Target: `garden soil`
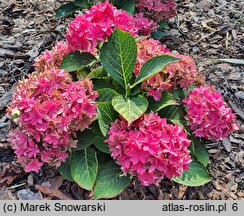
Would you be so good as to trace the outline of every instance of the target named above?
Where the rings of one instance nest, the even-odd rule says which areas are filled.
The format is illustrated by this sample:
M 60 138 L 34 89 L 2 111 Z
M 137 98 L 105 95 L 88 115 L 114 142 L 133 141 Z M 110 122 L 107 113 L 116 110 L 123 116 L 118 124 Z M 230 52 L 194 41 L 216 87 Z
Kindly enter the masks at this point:
M 241 127 L 240 131 L 232 133 L 229 137 L 220 142 L 210 143 L 207 146 L 210 156 L 210 162 L 207 167 L 212 181 L 201 187 L 189 187 L 180 185 L 167 180 L 162 181 L 160 189 L 154 186 L 144 187 L 135 182 L 131 183 L 123 193 L 114 199 L 126 199 L 141 200 L 145 199 L 162 200 L 191 200 L 196 199 L 205 200 L 209 199 L 214 200 L 239 200 L 244 199 L 244 111 L 244 65 L 217 60 L 231 58 L 244 59 L 244 6 L 241 0 L 181 0 L 177 2 L 178 8 L 178 16 L 170 21 L 167 34 L 161 41 L 171 49 L 190 54 L 196 61 L 200 72 L 204 73 L 208 82 L 213 84 L 223 95 L 227 103 L 237 113 L 237 120 Z M 77 184 L 65 181 L 56 170 L 45 168 L 38 174 L 24 173 L 21 167 L 15 161 L 15 156 L 7 140 L 9 131 L 14 125 L 7 118 L 6 109 L 17 81 L 33 71 L 33 60 L 46 49 L 50 49 L 57 41 L 62 40 L 70 18 L 56 20 L 54 11 L 63 3 L 68 1 L 54 0 L 0 0 L 0 199 L 92 199 L 92 194 L 88 191 L 81 189 Z

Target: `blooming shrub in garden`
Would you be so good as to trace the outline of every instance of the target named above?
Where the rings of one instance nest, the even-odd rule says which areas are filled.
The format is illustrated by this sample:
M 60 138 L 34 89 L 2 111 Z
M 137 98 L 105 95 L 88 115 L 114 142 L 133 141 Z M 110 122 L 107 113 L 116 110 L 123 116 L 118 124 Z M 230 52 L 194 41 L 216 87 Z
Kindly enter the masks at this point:
M 157 40 L 138 37 L 139 31 L 131 17 L 125 12 L 118 10 L 107 2 L 98 4 L 77 17 L 69 26 L 66 35 L 67 41 L 57 43 L 51 51 L 45 51 L 35 62 L 35 72 L 19 82 L 13 96 L 12 102 L 9 108 L 9 113 L 17 124 L 17 128 L 10 132 L 10 141 L 19 161 L 26 171 L 39 171 L 44 163 L 57 167 L 64 178 L 75 182 L 85 189 L 92 190 L 95 199 L 114 197 L 123 191 L 131 181 L 138 179 L 141 184 L 146 186 L 152 184 L 160 186 L 162 179 L 167 178 L 179 183 L 191 186 L 196 186 L 204 184 L 210 180 L 206 167 L 209 161 L 208 153 L 205 147 L 206 140 L 220 140 L 239 127 L 235 122 L 235 116 L 225 103 L 221 95 L 207 85 L 203 77 L 198 71 L 195 63 L 189 56 L 170 51 Z

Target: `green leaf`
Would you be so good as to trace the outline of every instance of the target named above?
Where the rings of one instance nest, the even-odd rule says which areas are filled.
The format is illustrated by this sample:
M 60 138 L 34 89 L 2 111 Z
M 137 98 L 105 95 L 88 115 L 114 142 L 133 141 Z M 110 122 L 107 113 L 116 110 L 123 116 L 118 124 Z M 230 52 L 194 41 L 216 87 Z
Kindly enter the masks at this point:
M 71 174 L 71 153 L 70 156 L 67 158 L 66 159 L 62 164 L 61 162 L 61 166 L 58 169 L 59 172 L 63 178 L 69 181 L 74 181 Z
M 95 134 L 92 129 L 86 129 L 82 132 L 78 131 L 77 134 L 78 143 L 77 144 L 77 148 L 73 151 L 85 149 L 86 148 L 93 144 L 96 144 L 98 142 L 103 142 L 105 140 L 103 136 L 103 139 Z
M 211 180 L 208 173 L 206 169 L 202 164 L 198 162 L 193 160 L 190 164 L 189 167 L 190 169 L 183 172 L 183 173 L 180 177 L 176 177 L 172 178 L 172 180 L 178 183 L 188 186 L 200 186 L 205 184 Z
M 67 3 L 63 5 L 56 10 L 56 18 L 61 18 L 69 16 L 73 14 L 74 14 L 74 12 L 80 7 L 75 6 L 72 2 L 68 3 Z
M 117 95 L 119 96 L 115 96 L 112 101 L 112 104 L 115 110 L 127 120 L 129 125 L 134 121 L 138 119 L 146 111 L 148 106 L 148 102 L 146 98 L 140 95 L 139 96 L 125 99 L 122 95 Z
M 93 89 L 97 91 L 100 89 L 105 88 L 113 88 L 113 86 L 108 80 L 96 79 L 96 78 L 92 80 L 94 86 Z
M 164 30 L 163 30 L 160 28 L 158 28 L 156 32 L 151 32 L 151 37 L 154 39 L 159 40 L 168 35 L 167 34 Z
M 96 68 L 91 71 L 86 77 L 90 79 L 94 79 L 95 78 L 99 79 L 103 79 L 107 78 L 108 75 L 102 66 L 100 66 Z
M 203 143 L 197 138 L 195 138 L 192 134 L 191 139 L 192 141 L 190 146 L 189 149 L 192 155 L 194 155 L 200 163 L 201 163 L 206 167 L 208 165 L 209 159 L 209 154 L 207 149 L 205 148 L 204 143 Z
M 97 177 L 96 183 L 94 189 L 94 199 L 109 198 L 115 197 L 116 196 L 123 192 L 130 182 L 130 178 L 128 174 L 128 176 L 123 176 L 122 177 L 123 173 L 119 166 L 113 161 L 110 161 L 106 163 L 101 165 L 98 172 Z
M 108 143 L 102 142 L 96 142 L 94 145 L 99 151 L 107 154 L 111 154 L 110 150 L 109 149 Z
M 177 105 L 177 103 L 174 97 L 171 93 L 165 92 L 162 93 L 162 99 L 161 97 L 160 101 L 155 101 L 152 96 L 148 99 L 149 103 L 149 107 L 148 110 L 150 111 L 157 112 L 164 108 L 168 106 L 175 105 Z
M 115 5 L 118 9 L 122 9 L 126 11 L 127 11 L 128 14 L 133 15 L 134 15 L 135 9 L 135 0 L 117 0 L 115 1 Z
M 170 121 L 175 124 L 178 124 L 180 127 L 185 128 L 186 122 L 185 117 L 184 119 L 185 114 L 183 110 L 179 107 L 181 106 L 177 106 L 171 105 L 173 106 L 166 107 L 158 112 L 161 112 L 159 113 L 162 118 L 166 118 Z
M 117 30 L 109 37 L 108 42 L 104 43 L 101 49 L 100 59 L 102 64 L 104 68 L 111 76 L 113 78 L 117 81 L 125 88 L 127 87 L 132 77 L 132 75 L 135 65 L 136 65 L 137 49 L 136 43 L 134 38 L 127 32 L 125 32 L 119 29 L 115 29 Z
M 113 97 L 114 97 L 118 95 L 119 95 L 115 90 L 108 88 L 102 88 L 104 89 L 99 89 L 98 92 L 99 96 L 97 100 L 99 102 L 111 102 Z
M 99 152 L 101 151 L 97 152 L 98 165 L 100 168 L 101 165 L 110 161 L 113 160 L 113 159 L 110 154 L 106 154 L 103 152 Z
M 107 135 L 107 133 L 111 125 L 111 122 L 114 122 L 118 116 L 113 107 L 111 103 L 112 102 L 98 102 L 97 113 L 98 111 L 98 121 L 101 132 L 105 138 Z
M 84 67 L 85 67 L 94 62 L 97 60 L 96 57 L 91 54 L 92 53 L 84 52 L 81 53 L 78 51 L 74 52 L 72 52 L 66 55 L 63 60 L 61 65 L 60 68 L 65 70 L 65 71 L 69 72 L 77 70 L 79 70 Z
M 136 78 L 135 82 L 131 88 L 132 88 L 136 85 L 146 80 L 162 71 L 165 67 L 172 63 L 176 62 L 180 59 L 179 58 L 175 58 L 171 56 L 167 55 L 163 55 L 161 56 L 157 56 L 150 59 L 143 65 L 140 72 Z
M 98 168 L 98 163 L 97 159 L 96 152 L 93 148 L 88 147 L 80 151 L 76 151 L 72 156 L 71 171 L 72 176 L 75 182 L 81 187 L 88 190 L 92 190 L 96 179 Z
M 73 4 L 83 9 L 88 9 L 90 5 L 88 0 L 75 0 Z
M 91 130 L 93 134 L 93 146 L 94 146 L 100 151 L 107 154 L 111 154 L 109 148 L 108 144 L 104 142 L 106 138 L 103 136 L 100 130 L 100 128 L 98 122 L 99 121 L 95 121 L 91 126 Z
M 162 21 L 163 22 L 159 22 L 158 24 L 161 28 L 169 30 L 170 28 L 168 22 Z

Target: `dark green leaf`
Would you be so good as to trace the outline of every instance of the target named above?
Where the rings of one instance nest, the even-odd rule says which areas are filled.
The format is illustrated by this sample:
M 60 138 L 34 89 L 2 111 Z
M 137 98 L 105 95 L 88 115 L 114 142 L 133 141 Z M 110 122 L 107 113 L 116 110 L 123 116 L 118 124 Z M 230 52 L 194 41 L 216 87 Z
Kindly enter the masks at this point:
M 135 82 L 131 88 L 132 88 L 136 85 L 146 80 L 162 71 L 165 67 L 172 63 L 176 62 L 180 59 L 179 58 L 175 58 L 171 56 L 167 55 L 163 55 L 161 56 L 157 56 L 152 58 L 145 63 L 142 67 L 140 72 L 136 78 Z
M 75 0 L 73 4 L 83 9 L 88 9 L 90 5 L 89 2 L 89 0 Z
M 118 95 L 118 94 L 115 90 L 108 88 L 102 88 L 104 89 L 99 89 L 98 92 L 99 96 L 97 100 L 99 102 L 111 102 L 113 97 Z
M 68 72 L 79 70 L 84 67 L 85 67 L 94 62 L 97 60 L 96 57 L 91 54 L 92 53 L 84 52 L 81 53 L 78 51 L 70 53 L 69 54 L 65 56 L 60 67 L 62 69 L 63 69 Z
M 122 9 L 126 11 L 127 11 L 128 14 L 133 15 L 134 15 L 135 9 L 135 0 L 116 0 L 115 2 L 115 6 L 120 9 Z
M 158 24 L 161 28 L 169 30 L 170 28 L 168 23 L 164 21 L 160 22 Z
M 198 162 L 193 160 L 190 165 L 190 169 L 183 172 L 183 174 L 179 177 L 172 178 L 172 180 L 178 183 L 189 186 L 198 186 L 203 185 L 210 181 L 211 180 L 208 173 L 206 169 L 202 164 Z
M 113 86 L 108 80 L 96 79 L 96 78 L 92 80 L 93 82 L 94 87 L 93 89 L 97 91 L 100 89 L 105 88 L 113 88 Z
M 115 96 L 112 101 L 112 104 L 115 110 L 127 120 L 129 125 L 134 121 L 136 120 L 144 114 L 147 109 L 148 105 L 148 102 L 146 98 L 140 95 L 139 96 L 126 99 L 121 95 L 117 95 L 119 96 Z
M 149 106 L 148 110 L 150 111 L 157 112 L 162 109 L 168 106 L 175 105 L 177 105 L 177 103 L 174 97 L 171 93 L 165 92 L 162 93 L 162 99 L 161 97 L 160 101 L 155 101 L 152 96 L 151 98 L 150 96 L 149 100 L 148 98 Z
M 111 154 L 111 153 L 109 149 L 108 143 L 105 143 L 104 141 L 102 142 L 96 142 L 94 145 L 98 150 L 102 152 L 107 154 Z
M 67 3 L 63 5 L 56 10 L 56 18 L 61 18 L 69 16 L 73 14 L 74 14 L 74 12 L 80 7 L 75 6 L 72 2 L 68 3 Z
M 72 156 L 71 169 L 71 173 L 74 180 L 79 186 L 83 188 L 88 190 L 92 190 L 96 179 L 98 168 L 98 163 L 96 153 L 96 151 L 92 148 L 89 147 L 82 150 L 74 152 Z
M 103 164 L 108 162 L 112 160 L 113 160 L 113 159 L 110 154 L 109 154 L 99 151 L 98 153 L 97 151 L 97 155 L 98 163 L 99 167 Z
M 166 118 L 170 121 L 175 124 L 177 124 L 181 127 L 185 128 L 186 122 L 185 118 L 184 117 L 185 115 L 184 110 L 182 110 L 180 106 L 176 106 L 172 105 L 172 106 L 165 107 L 165 108 L 159 111 L 159 113 L 162 118 Z
M 74 150 L 79 150 L 84 149 L 88 147 L 93 144 L 95 144 L 99 142 L 103 142 L 105 140 L 104 137 L 96 135 L 93 131 L 92 129 L 86 129 L 82 132 L 78 131 L 77 133 L 77 137 L 78 141 L 77 148 Z
M 104 137 L 108 136 L 107 135 L 107 133 L 111 125 L 111 123 L 115 121 L 117 117 L 118 116 L 113 107 L 111 103 L 112 102 L 98 102 L 98 108 L 97 106 L 98 116 L 98 121 L 100 129 Z
M 101 165 L 98 172 L 97 177 L 96 183 L 94 189 L 94 199 L 109 198 L 115 197 L 116 196 L 123 192 L 130 182 L 130 177 L 128 176 L 123 176 L 122 177 L 123 173 L 119 166 L 113 161 L 110 161 L 106 163 Z
M 160 28 L 158 28 L 156 32 L 151 32 L 151 37 L 154 39 L 159 40 L 166 36 L 167 34 L 165 31 Z
M 192 141 L 190 146 L 189 149 L 192 155 L 194 155 L 200 163 L 201 163 L 206 167 L 209 161 L 209 157 L 208 150 L 205 148 L 204 143 L 203 143 L 197 138 L 195 138 L 192 134 L 191 139 Z
M 100 56 L 101 62 L 104 68 L 111 76 L 113 78 L 117 81 L 125 88 L 127 87 L 132 77 L 132 75 L 135 65 L 136 65 L 137 49 L 136 43 L 134 38 L 127 32 L 125 32 L 119 29 L 115 29 L 117 30 L 109 37 L 108 42 L 104 43 L 101 49 L 101 54 Z
M 71 174 L 71 157 L 70 155 L 67 159 L 66 157 L 65 163 L 64 161 L 61 165 L 58 169 L 58 170 L 62 177 L 69 181 L 74 181 Z

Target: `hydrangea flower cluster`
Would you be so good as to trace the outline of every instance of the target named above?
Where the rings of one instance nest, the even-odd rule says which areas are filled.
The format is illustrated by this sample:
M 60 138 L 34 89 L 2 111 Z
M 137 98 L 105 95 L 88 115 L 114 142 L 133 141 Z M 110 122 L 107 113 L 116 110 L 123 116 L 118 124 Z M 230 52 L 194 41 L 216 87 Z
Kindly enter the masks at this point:
M 176 9 L 176 4 L 174 0 L 136 0 L 136 5 L 137 7 L 140 11 L 145 13 L 145 12 L 151 17 L 157 21 L 167 20 L 175 16 L 177 12 Z
M 182 128 L 177 125 L 167 124 L 166 119 L 160 117 L 152 112 L 150 114 L 146 114 L 136 121 L 129 127 L 127 121 L 123 120 L 117 120 L 112 124 L 108 133 L 109 137 L 106 141 L 109 145 L 110 150 L 114 159 L 116 159 L 118 164 L 122 166 L 122 169 L 125 174 L 128 173 L 134 176 L 137 176 L 141 183 L 146 186 L 153 184 L 158 185 L 159 183 L 165 176 L 170 179 L 175 176 L 180 176 L 183 172 L 183 171 L 188 169 L 188 166 L 191 161 L 187 147 L 190 145 L 190 140 L 187 139 L 187 135 Z
M 67 151 L 76 146 L 77 141 L 70 139 L 72 134 L 75 136 L 77 130 L 88 128 L 96 115 L 96 105 L 95 100 L 98 95 L 92 89 L 92 85 L 91 81 L 85 79 L 77 82 L 72 82 L 68 73 L 62 70 L 56 69 L 53 69 L 42 72 L 35 72 L 29 75 L 27 79 L 23 79 L 18 85 L 17 88 L 13 94 L 12 103 L 9 108 L 9 111 L 13 117 L 17 117 L 16 121 L 18 125 L 17 129 L 11 131 L 9 140 L 14 149 L 19 161 L 26 171 L 33 171 L 38 172 L 39 168 L 45 163 L 58 167 L 68 156 Z
M 43 71 L 58 67 L 60 66 L 65 55 L 67 55 L 69 52 L 68 46 L 66 42 L 62 41 L 56 43 L 52 50 L 45 50 L 41 55 L 36 58 L 34 63 L 35 69 L 38 72 L 43 72 Z
M 116 27 L 129 32 L 133 35 L 137 34 L 133 17 L 128 15 L 125 11 L 119 10 L 117 9 L 111 4 L 107 0 L 103 3 L 99 3 L 92 7 L 82 15 L 76 16 L 74 20 L 69 24 L 68 30 L 66 34 L 66 38 L 68 43 L 69 48 L 73 51 L 77 50 L 81 50 L 89 52 L 94 52 L 99 40 L 100 41 L 104 41 L 107 37 L 111 35 L 115 28 Z
M 172 56 L 176 58 L 180 58 L 181 60 L 166 67 L 162 72 L 155 76 L 149 79 L 142 84 L 142 88 L 148 91 L 148 96 L 153 96 L 156 101 L 160 100 L 162 95 L 162 91 L 168 91 L 176 89 L 179 86 L 185 90 L 191 86 L 192 84 L 201 85 L 205 82 L 203 75 L 198 72 L 196 65 L 193 59 L 186 55 L 182 55 L 176 52 L 171 52 L 163 45 L 159 41 L 152 39 L 146 40 L 148 39 L 144 39 L 137 42 L 138 52 L 136 67 L 133 73 L 138 74 L 142 66 L 146 61 L 155 56 L 167 54 Z
M 134 18 L 135 26 L 137 30 L 139 35 L 150 35 L 150 32 L 155 32 L 157 30 L 157 26 L 156 22 L 152 21 L 154 20 L 149 20 L 148 18 L 144 17 L 143 13 L 137 13 L 139 14 L 135 14 Z
M 202 86 L 195 89 L 189 93 L 188 97 L 183 100 L 184 105 L 187 107 L 187 114 L 186 118 L 189 122 L 190 128 L 193 132 L 196 137 L 202 137 L 206 139 L 214 141 L 218 141 L 225 137 L 227 137 L 230 132 L 234 130 L 238 130 L 239 126 L 235 122 L 235 115 L 233 114 L 231 109 L 227 107 L 221 94 L 216 91 L 212 88 L 208 86 Z

